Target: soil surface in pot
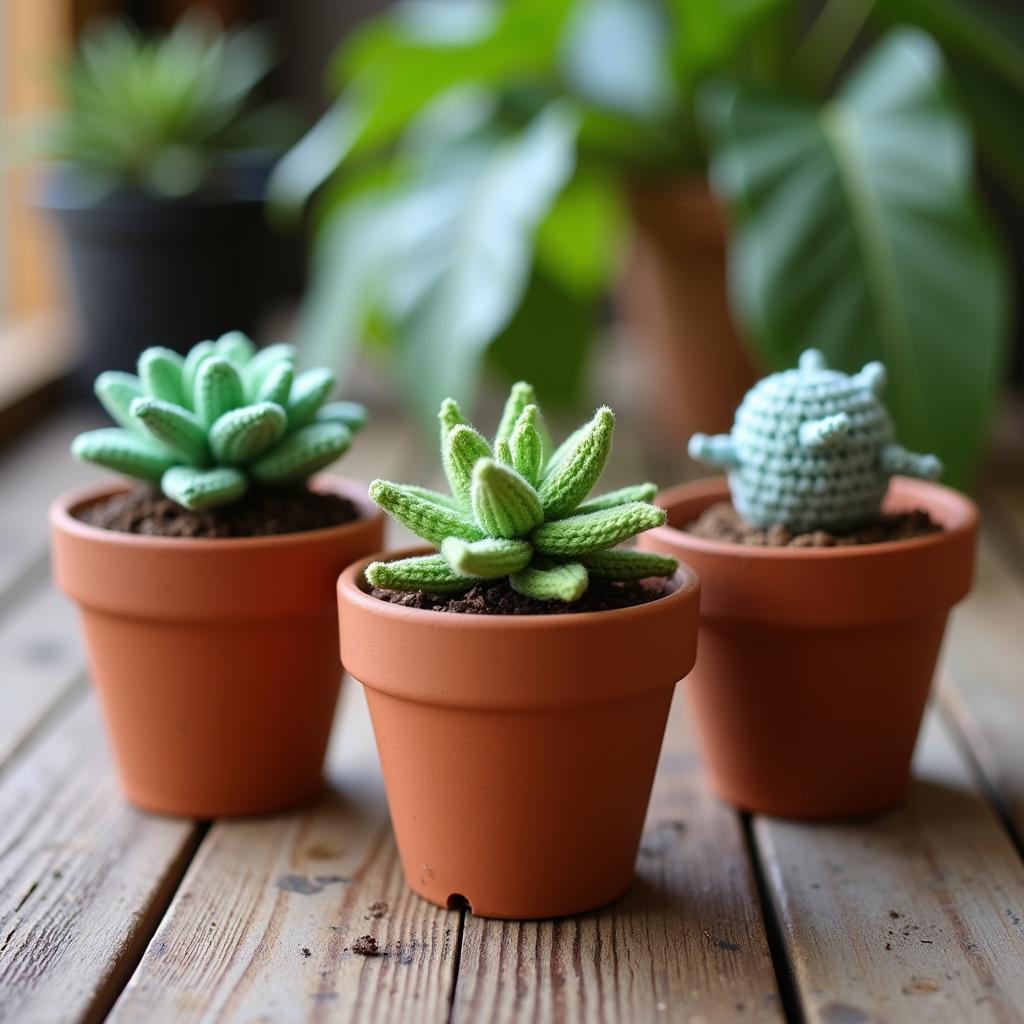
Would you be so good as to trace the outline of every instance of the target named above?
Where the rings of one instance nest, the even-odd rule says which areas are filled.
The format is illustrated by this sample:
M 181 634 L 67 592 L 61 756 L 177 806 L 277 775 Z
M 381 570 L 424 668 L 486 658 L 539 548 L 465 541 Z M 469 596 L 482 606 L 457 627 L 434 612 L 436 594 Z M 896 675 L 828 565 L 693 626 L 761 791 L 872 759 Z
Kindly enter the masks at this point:
M 575 602 L 542 601 L 522 595 L 513 589 L 506 578 L 480 582 L 462 594 L 433 594 L 422 591 L 397 591 L 379 588 L 372 589 L 373 596 L 390 603 L 431 611 L 481 615 L 546 615 L 613 610 L 647 603 L 667 595 L 672 589 L 668 581 L 656 580 L 632 581 L 621 583 L 592 580 L 583 596 Z
M 846 533 L 832 533 L 824 530 L 796 533 L 781 525 L 764 528 L 747 523 L 729 502 L 719 502 L 706 509 L 699 518 L 684 527 L 685 532 L 705 539 L 751 546 L 818 548 L 873 544 L 910 539 L 942 531 L 942 526 L 934 521 L 926 511 L 919 510 L 903 513 L 882 515 L 874 523 Z
M 276 491 L 256 491 L 229 505 L 203 510 L 187 510 L 150 487 L 139 486 L 130 491 L 113 495 L 75 511 L 76 518 L 92 526 L 124 533 L 181 538 L 237 538 L 286 534 L 326 528 L 354 521 L 359 518 L 358 510 L 350 500 L 337 494 L 317 493 L 306 490 Z

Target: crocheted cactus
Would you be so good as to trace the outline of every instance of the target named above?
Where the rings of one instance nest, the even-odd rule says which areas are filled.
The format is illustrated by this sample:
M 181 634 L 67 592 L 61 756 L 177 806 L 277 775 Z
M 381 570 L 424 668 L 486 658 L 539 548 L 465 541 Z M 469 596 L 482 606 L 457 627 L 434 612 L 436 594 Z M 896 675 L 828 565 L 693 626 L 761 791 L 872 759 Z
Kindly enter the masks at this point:
M 554 452 L 531 386 L 521 381 L 513 387 L 492 444 L 466 422 L 454 400 L 445 400 L 440 411 L 442 460 L 452 495 L 376 479 L 370 486 L 369 497 L 405 526 L 440 549 L 438 554 L 370 564 L 365 574 L 372 585 L 390 589 L 454 593 L 467 590 L 479 580 L 506 577 L 519 593 L 541 600 L 575 601 L 585 592 L 590 578 L 618 581 L 673 575 L 677 562 L 666 556 L 614 548 L 621 542 L 665 521 L 665 513 L 650 503 L 657 489 L 652 483 L 627 487 L 584 502 L 603 469 L 611 446 L 614 423 L 612 411 L 604 406 Z
M 137 375 L 113 371 L 104 372 L 96 379 L 95 392 L 118 427 L 87 431 L 74 439 L 71 450 L 76 457 L 160 486 L 166 496 L 189 509 L 208 508 L 236 501 L 253 485 L 271 487 L 295 484 L 336 459 L 348 449 L 353 433 L 365 422 L 365 409 L 353 402 L 324 403 L 335 382 L 327 369 L 312 369 L 296 375 L 294 347 L 281 343 L 258 351 L 247 337 L 238 331 L 195 345 L 185 357 L 162 347 L 147 348 L 139 358 Z
M 885 384 L 885 367 L 873 361 L 851 376 L 827 368 L 823 354 L 811 348 L 801 355 L 798 368 L 776 373 L 761 380 L 747 393 L 738 409 L 731 435 L 693 435 L 688 446 L 692 458 L 727 469 L 734 506 L 747 521 L 762 527 L 780 524 L 796 531 L 851 529 L 877 518 L 891 475 L 898 474 L 936 480 L 943 469 L 937 456 L 912 453 L 894 441 L 892 424 L 880 397 Z

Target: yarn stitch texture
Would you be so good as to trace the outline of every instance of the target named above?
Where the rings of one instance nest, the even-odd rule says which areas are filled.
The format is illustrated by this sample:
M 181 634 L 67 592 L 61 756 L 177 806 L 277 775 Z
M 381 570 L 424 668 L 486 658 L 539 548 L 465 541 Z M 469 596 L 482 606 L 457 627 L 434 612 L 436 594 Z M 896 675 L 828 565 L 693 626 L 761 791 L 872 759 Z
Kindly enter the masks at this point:
M 649 483 L 627 487 L 584 501 L 603 470 L 612 442 L 614 415 L 604 406 L 554 452 L 531 386 L 522 381 L 513 387 L 492 443 L 467 423 L 454 400 L 445 400 L 440 411 L 442 462 L 452 495 L 377 479 L 370 485 L 370 497 L 402 524 L 440 549 L 438 554 L 370 564 L 365 573 L 371 585 L 389 589 L 458 593 L 469 589 L 480 579 L 507 577 L 513 589 L 538 600 L 574 601 L 583 595 L 591 578 L 620 581 L 673 575 L 678 562 L 667 556 L 614 548 L 621 542 L 665 521 L 665 512 L 651 504 L 657 488 Z
M 828 368 L 821 352 L 811 348 L 801 355 L 798 367 L 771 375 L 756 383 L 739 405 L 731 434 L 710 436 L 698 433 L 689 440 L 689 453 L 693 458 L 727 470 L 733 505 L 749 523 L 764 527 L 780 524 L 800 533 L 819 529 L 840 531 L 856 528 L 877 518 L 892 475 L 899 474 L 930 480 L 938 479 L 943 468 L 937 456 L 911 452 L 895 441 L 891 420 L 880 398 L 886 379 L 885 367 L 873 361 L 851 376 Z
M 214 507 L 236 501 L 254 484 L 265 487 L 292 486 L 335 460 L 349 448 L 353 434 L 366 421 L 365 409 L 354 402 L 325 402 L 335 383 L 331 371 L 320 368 L 296 374 L 294 347 L 283 343 L 258 350 L 243 333 L 235 331 L 194 346 L 185 357 L 163 347 L 148 348 L 139 357 L 136 375 L 114 371 L 103 372 L 96 380 L 95 392 L 117 427 L 84 432 L 71 443 L 74 456 L 141 480 L 158 484 L 168 498 L 189 509 Z

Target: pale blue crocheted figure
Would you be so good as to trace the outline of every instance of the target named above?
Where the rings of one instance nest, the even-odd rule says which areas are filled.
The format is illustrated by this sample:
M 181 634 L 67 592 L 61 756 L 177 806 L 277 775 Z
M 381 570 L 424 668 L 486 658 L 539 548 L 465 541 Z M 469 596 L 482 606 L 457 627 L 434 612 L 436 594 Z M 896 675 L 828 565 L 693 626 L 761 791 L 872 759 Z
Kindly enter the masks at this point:
M 892 423 L 879 396 L 886 382 L 885 367 L 874 361 L 852 376 L 828 368 L 821 352 L 811 348 L 801 355 L 798 368 L 773 374 L 759 381 L 746 395 L 738 409 L 731 434 L 710 436 L 695 433 L 688 446 L 691 457 L 727 470 L 734 507 L 748 522 L 763 527 L 780 524 L 798 532 L 822 529 L 833 531 L 849 530 L 877 518 L 891 475 L 898 474 L 932 480 L 942 473 L 938 457 L 914 453 L 895 443 Z

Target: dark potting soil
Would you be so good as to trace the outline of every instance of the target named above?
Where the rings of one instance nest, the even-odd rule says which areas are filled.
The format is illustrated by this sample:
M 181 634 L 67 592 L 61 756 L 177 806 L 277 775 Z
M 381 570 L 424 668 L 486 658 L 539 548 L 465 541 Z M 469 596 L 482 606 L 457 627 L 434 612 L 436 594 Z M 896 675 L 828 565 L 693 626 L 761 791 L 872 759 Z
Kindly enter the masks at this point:
M 684 527 L 685 532 L 706 539 L 752 546 L 772 547 L 819 548 L 873 544 L 910 539 L 939 532 L 943 529 L 926 511 L 919 510 L 903 513 L 882 515 L 874 523 L 846 533 L 833 533 L 823 530 L 795 533 L 781 524 L 763 529 L 746 522 L 729 502 L 719 502 L 707 508 L 698 519 Z
M 375 957 L 381 955 L 382 951 L 376 939 L 372 936 L 367 934 L 356 939 L 351 948 L 354 953 L 368 957 Z
M 592 580 L 583 596 L 575 602 L 543 601 L 522 595 L 513 589 L 506 578 L 482 581 L 462 594 L 434 594 L 423 591 L 400 591 L 378 588 L 372 590 L 373 596 L 393 604 L 432 611 L 481 615 L 545 615 L 614 610 L 651 602 L 671 592 L 671 586 L 667 581 L 657 580 L 632 581 L 620 583 Z
M 130 491 L 114 495 L 76 511 L 76 517 L 89 525 L 124 533 L 177 538 L 238 538 L 296 533 L 344 524 L 356 520 L 360 515 L 351 500 L 335 494 L 321 494 L 302 489 L 283 491 L 253 491 L 232 504 L 204 510 L 187 510 L 152 488 L 140 486 Z

